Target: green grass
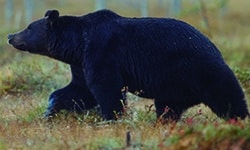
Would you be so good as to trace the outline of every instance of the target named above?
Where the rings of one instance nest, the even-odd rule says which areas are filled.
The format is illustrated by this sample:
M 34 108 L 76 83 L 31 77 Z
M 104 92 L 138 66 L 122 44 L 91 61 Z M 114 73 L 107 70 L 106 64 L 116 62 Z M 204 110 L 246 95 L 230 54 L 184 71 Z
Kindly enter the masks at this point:
M 6 44 L 6 37 L 8 33 L 15 30 L 4 27 L 0 29 L 0 133 L 0 150 L 5 149 L 150 149 L 154 150 L 161 149 L 165 150 L 184 149 L 250 149 L 250 120 L 248 119 L 236 122 L 233 120 L 226 121 L 219 118 L 212 113 L 210 109 L 203 105 L 199 105 L 187 110 L 182 116 L 181 120 L 176 123 L 170 123 L 163 125 L 156 121 L 155 112 L 154 107 L 150 107 L 154 101 L 142 99 L 129 95 L 129 106 L 124 116 L 119 121 L 113 122 L 107 122 L 102 120 L 96 110 L 90 110 L 80 114 L 62 112 L 52 119 L 44 119 L 43 114 L 48 104 L 48 97 L 51 92 L 66 85 L 70 80 L 71 76 L 69 70 L 69 66 L 49 58 L 25 53 L 18 52 Z M 221 51 L 226 61 L 235 73 L 243 88 L 246 96 L 248 106 L 250 106 L 250 61 L 249 26 L 249 12 L 248 7 L 250 2 L 242 0 L 229 2 L 229 11 L 223 19 L 218 17 L 218 7 L 211 3 L 207 5 L 208 9 L 208 15 L 211 26 L 208 30 L 202 24 L 202 19 L 196 6 L 185 5 L 184 12 L 179 18 L 192 24 L 206 34 L 210 32 L 210 38 L 218 47 Z M 93 4 L 89 1 L 84 1 L 85 7 L 78 7 L 83 1 L 78 0 L 74 1 L 67 1 L 66 5 L 71 7 L 56 6 L 56 2 L 46 2 L 52 7 L 57 7 L 64 13 L 80 14 L 91 10 Z M 134 10 L 128 11 L 116 5 L 114 0 L 109 6 L 127 16 L 138 16 L 138 11 Z M 165 14 L 165 10 L 157 8 L 152 1 L 150 4 L 150 15 L 161 16 Z M 43 16 L 44 10 L 36 9 L 36 18 Z M 132 140 L 127 140 L 129 134 Z M 0 0 L 0 4 L 4 2 Z

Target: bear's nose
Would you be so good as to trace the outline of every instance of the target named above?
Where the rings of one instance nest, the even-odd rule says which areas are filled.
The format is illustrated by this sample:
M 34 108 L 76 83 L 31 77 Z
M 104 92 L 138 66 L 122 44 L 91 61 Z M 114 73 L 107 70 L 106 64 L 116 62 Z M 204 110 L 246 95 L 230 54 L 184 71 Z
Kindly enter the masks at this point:
M 9 40 L 12 39 L 13 39 L 14 35 L 15 34 L 8 34 L 7 37 Z

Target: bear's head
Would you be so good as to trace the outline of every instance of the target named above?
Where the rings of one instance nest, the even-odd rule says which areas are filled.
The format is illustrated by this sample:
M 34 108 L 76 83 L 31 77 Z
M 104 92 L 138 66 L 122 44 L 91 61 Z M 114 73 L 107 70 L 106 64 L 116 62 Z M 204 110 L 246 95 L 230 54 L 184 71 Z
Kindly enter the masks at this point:
M 12 45 L 13 47 L 22 51 L 27 51 L 31 53 L 39 54 L 49 56 L 51 55 L 49 47 L 49 41 L 50 31 L 53 25 L 59 17 L 59 12 L 56 10 L 49 10 L 45 13 L 45 17 L 41 19 L 35 21 L 28 25 L 28 27 L 21 31 L 13 34 L 9 34 L 8 37 L 8 43 Z

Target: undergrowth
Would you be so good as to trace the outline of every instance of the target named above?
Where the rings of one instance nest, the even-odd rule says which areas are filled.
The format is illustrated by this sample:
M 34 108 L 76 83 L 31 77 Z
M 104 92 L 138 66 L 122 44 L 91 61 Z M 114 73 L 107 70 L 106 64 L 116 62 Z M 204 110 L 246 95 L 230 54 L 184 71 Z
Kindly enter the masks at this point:
M 68 82 L 69 82 L 70 76 L 70 72 L 66 69 L 64 68 L 68 68 L 64 64 L 56 62 L 50 59 L 48 62 L 46 58 L 41 59 L 38 62 L 35 57 L 39 58 L 42 56 L 31 56 L 30 58 L 28 57 L 17 57 L 13 58 L 17 61 L 14 61 L 8 64 L 3 66 L 0 71 L 0 95 L 8 93 L 16 94 L 21 93 L 31 92 L 38 91 L 44 91 L 54 89 L 59 87 Z M 54 79 L 57 78 L 56 80 Z

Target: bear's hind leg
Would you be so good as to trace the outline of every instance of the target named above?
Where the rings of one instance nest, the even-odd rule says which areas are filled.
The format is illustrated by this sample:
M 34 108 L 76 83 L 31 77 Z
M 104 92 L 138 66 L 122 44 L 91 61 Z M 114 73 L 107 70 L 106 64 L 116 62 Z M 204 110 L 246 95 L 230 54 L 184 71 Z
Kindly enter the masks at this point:
M 210 107 L 213 112 L 218 116 L 225 119 L 234 118 L 236 119 L 238 117 L 242 119 L 247 118 L 245 117 L 249 116 L 249 112 L 248 111 L 246 102 L 243 97 L 231 97 L 231 95 L 233 95 L 228 93 L 228 98 L 227 96 L 223 96 L 221 97 L 218 95 L 208 96 L 209 99 L 205 102 L 203 103 Z M 220 94 L 222 94 L 221 92 Z
M 203 99 L 204 97 L 204 103 L 210 107 L 212 111 L 218 115 L 220 117 L 228 119 L 229 118 L 235 118 L 239 117 L 243 119 L 249 115 L 246 102 L 244 98 L 244 94 L 236 78 L 233 73 L 229 68 L 228 66 L 223 66 L 223 68 L 221 68 L 215 71 L 212 71 L 206 70 L 204 75 L 203 78 L 203 82 L 205 86 L 204 89 L 205 89 Z
M 172 101 L 170 101 L 166 102 L 166 98 L 165 100 L 161 99 L 155 99 L 155 104 L 157 117 L 159 120 L 164 122 L 169 121 L 178 121 L 180 118 L 183 112 L 188 108 L 194 105 L 195 104 L 187 104 L 189 103 L 183 104 L 185 103 L 185 99 L 168 99 Z M 170 98 L 169 96 L 168 98 Z
M 179 110 L 177 107 L 171 105 L 171 106 L 168 104 L 159 102 L 156 100 L 155 99 L 155 103 L 156 111 L 157 119 L 164 122 L 167 121 L 177 121 L 179 120 L 181 115 L 181 111 L 176 111 Z
M 162 119 L 168 121 L 178 121 L 180 118 L 183 112 L 187 110 L 188 108 L 198 104 L 201 102 L 196 99 L 199 95 L 197 93 L 196 87 L 190 88 L 192 89 L 189 88 L 191 84 L 188 82 L 191 80 L 185 80 L 181 82 L 169 82 L 165 85 L 172 85 L 161 89 L 165 89 L 162 91 L 158 93 L 160 93 L 155 99 L 155 104 L 157 116 L 157 118 L 161 120 Z

